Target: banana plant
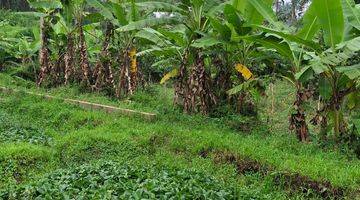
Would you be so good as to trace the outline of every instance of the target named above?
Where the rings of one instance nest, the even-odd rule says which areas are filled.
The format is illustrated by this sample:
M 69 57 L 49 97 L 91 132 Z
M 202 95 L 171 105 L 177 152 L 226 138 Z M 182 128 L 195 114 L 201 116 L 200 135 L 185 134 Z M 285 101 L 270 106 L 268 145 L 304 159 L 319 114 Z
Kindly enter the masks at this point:
M 289 74 L 288 72 L 286 78 L 297 87 L 296 100 L 294 103 L 294 111 L 290 117 L 290 128 L 296 130 L 299 140 L 304 141 L 308 141 L 308 132 L 305 111 L 302 105 L 312 95 L 311 91 L 304 89 L 303 85 L 312 77 L 313 73 L 320 75 L 321 77 L 325 76 L 332 87 L 333 92 L 330 99 L 336 99 L 336 102 L 342 102 L 344 97 L 351 94 L 354 89 L 342 90 L 338 90 L 341 81 L 342 73 L 333 68 L 340 63 L 332 63 L 332 67 L 328 62 L 327 66 L 319 65 L 319 60 L 323 60 L 324 54 L 331 52 L 333 58 L 340 50 L 335 50 L 337 45 L 347 39 L 353 39 L 358 33 L 358 28 L 359 17 L 357 7 L 353 1 L 349 0 L 338 0 L 334 1 L 322 0 L 314 0 L 305 14 L 302 20 L 303 26 L 301 30 L 296 34 L 292 32 L 284 25 L 277 22 L 271 9 L 267 8 L 260 1 L 252 0 L 249 1 L 268 22 L 267 27 L 256 24 L 249 27 L 255 27 L 267 34 L 245 38 L 256 42 L 269 49 L 274 49 L 285 58 L 287 58 L 292 64 L 292 68 Z M 333 112 L 334 129 L 335 135 L 338 135 L 341 124 L 342 117 L 339 113 L 339 106 L 333 106 Z M 323 32 L 323 40 L 330 49 L 325 51 L 320 45 L 312 42 L 314 37 L 321 29 Z M 348 48 L 340 54 L 334 57 L 341 57 L 343 62 L 350 58 L 352 54 L 357 51 L 355 48 Z M 308 57 L 312 58 L 311 63 L 317 63 L 310 65 L 306 65 Z M 353 66 L 351 71 L 356 70 L 356 66 Z M 352 43 L 356 44 L 356 38 Z M 323 79 L 320 79 L 323 85 Z M 321 89 L 328 88 L 328 86 Z
M 34 61 L 37 57 L 38 52 L 40 48 L 40 41 L 28 36 L 24 36 L 17 38 L 17 41 L 12 44 L 11 48 L 6 50 L 9 56 L 6 62 L 14 66 L 9 72 L 10 75 L 19 77 L 24 78 L 35 81 L 37 80 L 37 63 Z
M 51 65 L 49 45 L 50 20 L 53 16 L 53 15 L 57 10 L 62 8 L 62 4 L 58 1 L 40 0 L 28 0 L 29 3 L 32 8 L 36 10 L 40 13 L 40 37 L 41 45 L 39 53 L 40 72 L 38 76 L 37 83 L 39 87 L 49 75 L 51 71 Z
M 112 66 L 113 62 L 111 56 L 112 56 L 110 52 L 111 44 L 114 39 L 115 34 L 114 33 L 115 25 L 119 25 L 119 23 L 109 9 L 112 5 L 111 6 L 111 2 L 106 1 L 105 0 L 103 4 L 97 1 L 87 1 L 88 4 L 93 7 L 100 10 L 103 15 L 101 20 L 97 19 L 96 22 L 100 27 L 103 26 L 105 27 L 104 33 L 101 34 L 105 37 L 99 37 L 103 40 L 102 45 L 100 50 L 97 54 L 97 60 L 94 62 L 96 63 L 92 73 L 92 80 L 93 78 L 92 87 L 92 91 L 104 91 L 110 94 L 114 94 L 115 90 L 115 83 Z M 117 3 L 114 7 L 118 9 L 118 12 L 123 12 Z M 94 15 L 100 13 L 91 13 Z
M 314 1 L 313 6 L 318 9 L 325 4 L 327 7 L 320 12 L 314 13 L 320 26 L 324 32 L 325 47 L 329 48 L 317 54 L 311 54 L 312 61 L 303 73 L 299 73 L 299 78 L 310 71 L 320 77 L 318 87 L 321 97 L 323 108 L 319 110 L 313 121 L 315 124 L 319 124 L 326 130 L 328 126 L 328 119 L 331 119 L 331 124 L 333 128 L 334 137 L 338 139 L 341 133 L 346 133 L 346 126 L 344 112 L 344 106 L 343 104 L 345 100 L 352 105 L 355 105 L 357 99 L 358 89 L 357 82 L 358 77 L 355 75 L 359 73 L 359 68 L 357 65 L 347 66 L 349 60 L 355 56 L 360 49 L 359 42 L 359 34 L 358 30 L 359 20 L 359 11 L 352 0 L 339 0 L 334 2 L 322 1 Z M 336 11 L 336 15 L 327 15 Z
M 304 54 L 308 49 L 317 51 L 320 47 L 310 39 L 311 33 L 306 33 L 303 38 L 294 34 L 286 25 L 278 21 L 274 12 L 271 7 L 271 1 L 268 5 L 266 1 L 252 0 L 245 1 L 235 1 L 244 15 L 247 16 L 248 22 L 245 26 L 259 31 L 261 33 L 242 36 L 236 36 L 239 41 L 246 41 L 255 43 L 265 48 L 264 50 L 274 50 L 289 62 L 291 67 L 284 77 L 288 80 L 295 86 L 297 91 L 294 106 L 294 110 L 289 117 L 290 125 L 290 129 L 295 131 L 300 141 L 308 141 L 308 127 L 306 121 L 305 109 L 303 107 L 303 102 L 310 97 L 311 93 L 303 87 L 302 82 L 295 77 L 296 73 L 300 72 L 304 66 Z M 265 19 L 267 25 L 265 27 L 261 21 Z
M 134 86 L 130 84 L 137 81 L 131 80 L 129 72 L 130 64 L 131 62 L 133 67 L 136 71 L 136 61 L 133 56 L 130 62 L 130 52 L 132 48 L 130 44 L 132 43 L 131 35 L 122 35 L 115 33 L 115 29 L 126 25 L 129 23 L 129 19 L 134 19 L 136 16 L 136 10 L 133 3 L 131 4 L 132 12 L 130 10 L 126 10 L 130 7 L 125 7 L 126 2 L 120 1 L 115 3 L 110 1 L 102 2 L 95 0 L 87 0 L 87 3 L 92 7 L 98 10 L 100 15 L 104 18 L 106 25 L 105 36 L 101 53 L 99 61 L 97 61 L 96 67 L 94 73 L 95 80 L 94 90 L 100 90 L 102 86 L 101 85 L 103 81 L 100 79 L 110 80 L 105 82 L 107 82 L 113 85 L 113 80 L 111 66 L 109 62 L 109 51 L 111 38 L 116 36 L 118 43 L 117 48 L 118 54 L 116 59 L 117 63 L 120 67 L 118 88 L 116 90 L 116 96 L 121 97 L 129 93 L 131 94 L 133 92 Z
M 204 50 L 199 46 L 195 42 L 211 29 L 210 20 L 206 17 L 223 6 L 223 3 L 218 6 L 213 6 L 219 2 L 213 1 L 192 0 L 194 1 L 182 1 L 173 10 L 171 14 L 175 16 L 179 21 L 178 25 L 160 29 L 156 32 L 153 31 L 143 30 L 137 34 L 137 36 L 151 41 L 155 44 L 149 49 L 144 51 L 144 53 L 162 53 L 164 58 L 158 63 L 163 63 L 171 61 L 173 66 L 175 65 L 174 69 L 162 79 L 162 82 L 176 76 L 175 88 L 174 103 L 180 105 L 186 113 L 200 112 L 204 114 L 208 114 L 211 107 L 216 104 L 217 100 L 212 87 L 213 84 L 210 75 L 208 65 L 205 61 L 207 59 Z M 173 58 L 175 58 L 175 63 L 173 62 Z M 155 35 L 155 37 L 150 36 Z
M 348 108 L 354 108 L 359 101 L 359 80 L 360 68 L 357 62 L 352 66 L 350 60 L 359 54 L 360 48 L 360 35 L 358 31 L 360 22 L 360 11 L 353 0 L 335 0 L 331 1 L 325 0 L 314 0 L 311 6 L 313 9 L 308 11 L 309 19 L 316 25 L 312 27 L 308 24 L 303 28 L 314 33 L 321 29 L 323 32 L 324 43 L 325 50 L 309 53 L 311 59 L 310 64 L 297 74 L 297 78 L 306 80 L 313 77 L 312 74 L 319 77 L 318 86 L 318 91 L 320 95 L 323 106 L 313 120 L 313 124 L 321 124 L 324 134 L 328 128 L 329 118 L 333 128 L 334 138 L 339 139 L 340 134 L 346 133 L 346 127 L 344 111 L 346 110 L 345 101 L 348 105 Z
M 235 62 L 231 63 L 230 60 L 236 60 L 245 66 L 251 59 L 251 55 L 254 48 L 252 41 L 239 40 L 239 35 L 243 36 L 247 34 L 252 30 L 248 27 L 244 27 L 244 18 L 240 12 L 241 8 L 238 2 L 226 2 L 222 3 L 217 6 L 209 6 L 209 1 L 191 1 L 187 4 L 179 7 L 185 7 L 184 11 L 180 15 L 183 20 L 181 24 L 172 30 L 158 30 L 159 34 L 153 31 L 144 31 L 148 34 L 142 34 L 142 37 L 152 41 L 156 46 L 146 52 L 157 53 L 162 51 L 167 57 L 159 62 L 169 61 L 173 62 L 173 57 L 177 58 L 177 67 L 164 76 L 162 82 L 176 76 L 174 102 L 183 106 L 185 112 L 195 112 L 197 102 L 195 99 L 199 98 L 201 107 L 200 110 L 204 113 L 209 112 L 207 107 L 215 104 L 221 94 L 215 94 L 213 89 L 216 84 L 211 82 L 217 82 L 219 89 L 225 92 L 232 87 L 230 77 L 233 70 L 229 66 L 235 66 Z M 252 17 L 257 10 L 250 4 L 246 4 L 247 9 L 242 11 L 246 14 L 246 20 L 261 24 L 264 19 L 262 16 Z M 209 77 L 211 66 L 208 61 L 217 68 L 217 74 L 214 81 Z M 217 17 L 220 14 L 225 15 L 226 20 L 224 21 Z M 201 77 L 207 81 L 201 80 L 202 85 L 198 83 L 200 79 L 196 77 Z M 193 88 L 192 84 L 202 86 L 198 88 Z M 200 94 L 205 91 L 209 96 Z M 174 56 L 167 56 L 170 52 Z M 271 1 L 266 5 L 271 5 Z M 221 60 L 226 60 L 223 64 Z M 192 69 L 187 67 L 192 65 Z M 165 42 L 159 39 L 165 39 Z M 201 53 L 201 57 L 197 56 Z M 197 74 L 199 72 L 205 74 Z
M 54 28 L 57 35 L 61 36 L 66 37 L 66 45 L 65 52 L 62 53 L 62 58 L 64 62 L 64 84 L 66 85 L 75 81 L 80 82 L 88 86 L 90 85 L 91 77 L 91 72 L 87 52 L 87 47 L 83 27 L 83 20 L 85 13 L 84 9 L 85 7 L 85 2 L 82 0 L 76 0 L 72 1 L 66 0 L 61 0 L 63 7 L 60 13 L 57 14 L 58 21 Z M 80 58 L 78 64 L 80 66 L 80 70 L 76 68 L 77 64 L 76 56 L 77 46 L 81 47 L 77 49 L 80 51 Z M 80 80 L 76 80 L 79 73 L 80 75 Z
M 189 113 L 200 112 L 203 114 L 208 114 L 213 107 L 216 106 L 218 100 L 213 89 L 213 81 L 211 77 L 211 72 L 209 66 L 206 62 L 207 59 L 204 50 L 195 44 L 196 40 L 200 39 L 203 35 L 211 30 L 211 21 L 207 16 L 212 14 L 218 7 L 213 7 L 218 2 L 209 0 L 208 1 L 196 0 L 187 2 L 184 0 L 180 6 L 184 8 L 185 13 L 182 16 L 183 20 L 181 24 L 185 29 L 186 47 L 184 50 L 182 63 L 179 69 L 179 75 L 177 79 L 177 83 L 175 85 L 175 97 L 180 97 L 180 100 L 185 112 Z
M 63 47 L 58 47 L 62 50 L 58 54 L 58 61 L 60 61 L 60 65 L 65 65 L 62 70 L 64 75 L 61 82 L 65 84 L 74 83 L 74 82 L 79 83 L 86 89 L 93 89 L 96 84 L 97 78 L 93 76 L 93 71 L 95 72 L 99 63 L 96 63 L 94 70 L 91 66 L 91 58 L 96 51 L 97 53 L 97 45 L 88 45 L 92 38 L 100 38 L 98 29 L 101 19 L 95 15 L 97 13 L 89 13 L 85 11 L 86 5 L 86 0 L 74 0 L 76 1 L 61 0 L 63 7 L 59 13 L 56 13 L 56 24 L 53 25 L 53 29 L 55 33 L 53 37 L 57 38 L 58 43 L 63 42 Z M 109 82 L 113 84 L 113 80 Z
M 0 46 L 1 54 L 0 58 L 3 59 L 0 61 L 3 66 L 6 62 L 8 62 L 17 58 L 19 58 L 19 55 L 16 46 L 20 43 L 20 39 L 17 37 L 20 37 L 22 32 L 28 29 L 26 28 L 16 26 L 12 26 L 8 21 L 3 21 L 1 22 L 0 23 Z
M 255 95 L 254 91 L 262 93 L 262 87 L 260 87 L 260 79 L 254 77 L 254 75 L 251 71 L 254 66 L 253 64 L 255 61 L 261 63 L 267 58 L 258 48 L 259 46 L 255 41 L 248 39 L 257 34 L 257 30 L 246 26 L 247 23 L 261 24 L 265 19 L 260 15 L 255 15 L 258 17 L 253 17 L 254 12 L 258 11 L 249 1 L 247 2 L 232 1 L 234 2 L 228 2 L 222 6 L 222 14 L 223 18 L 213 15 L 209 15 L 208 17 L 211 23 L 212 31 L 206 34 L 201 38 L 196 40 L 192 46 L 203 48 L 205 51 L 209 51 L 213 48 L 217 49 L 215 55 L 212 55 L 214 64 L 215 66 L 219 67 L 218 72 L 215 78 L 216 85 L 219 87 L 219 95 L 220 99 L 235 99 L 232 97 L 236 97 L 237 110 L 244 110 L 243 106 L 245 101 L 255 107 L 252 101 L 256 98 L 251 98 L 259 95 Z M 271 8 L 271 1 L 267 1 L 265 2 L 261 2 L 263 6 Z M 261 54 L 262 59 L 258 59 Z M 243 77 L 241 79 L 240 73 Z
M 75 18 L 75 25 L 77 32 L 78 30 L 79 53 L 79 63 L 81 70 L 81 84 L 86 88 L 87 88 L 91 87 L 92 83 L 92 74 L 89 61 L 88 48 L 86 41 L 84 30 L 84 25 L 85 11 L 86 1 L 84 0 L 77 0 L 72 2 L 74 3 L 68 6 L 68 10 L 72 11 L 73 15 Z M 68 47 L 70 52 L 72 51 L 71 47 Z M 70 43 L 71 45 L 71 40 Z
M 73 1 L 63 0 L 52 1 L 44 0 L 29 0 L 30 6 L 37 11 L 35 12 L 22 12 L 17 14 L 36 16 L 40 18 L 40 34 L 43 45 L 40 51 L 39 59 L 41 68 L 37 82 L 40 86 L 46 78 L 50 84 L 62 84 L 77 81 L 89 86 L 91 77 L 89 77 L 90 69 L 85 40 L 85 37 L 82 29 L 83 25 L 82 21 L 84 17 L 84 0 L 78 0 Z M 76 50 L 79 50 L 79 65 L 82 70 L 76 70 Z M 78 41 L 82 45 L 77 45 L 74 41 Z M 74 37 L 78 35 L 79 39 L 78 40 Z M 76 49 L 75 46 L 80 46 L 80 48 Z M 80 76 L 80 80 L 75 80 Z
M 112 1 L 105 2 L 101 2 L 97 0 L 87 0 L 88 4 L 92 7 L 98 10 L 105 20 L 112 24 L 114 32 L 115 39 L 120 45 L 117 46 L 118 50 L 118 58 L 116 59 L 120 67 L 119 76 L 119 83 L 117 87 L 116 95 L 119 97 L 134 93 L 137 87 L 139 76 L 138 61 L 136 60 L 136 56 L 138 49 L 137 47 L 135 34 L 143 28 L 148 27 L 155 26 L 168 23 L 172 23 L 176 21 L 174 17 L 154 17 L 154 12 L 166 11 L 171 12 L 177 9 L 171 4 L 163 2 L 142 2 L 138 3 L 133 0 L 127 1 L 120 1 L 116 2 Z
M 227 19 L 233 26 L 231 33 L 231 37 L 233 41 L 237 41 L 241 45 L 247 44 L 252 49 L 261 49 L 260 51 L 276 50 L 284 58 L 286 58 L 291 65 L 291 68 L 287 74 L 286 78 L 297 87 L 296 99 L 294 103 L 294 111 L 290 117 L 290 128 L 295 130 L 300 141 L 308 141 L 308 128 L 306 122 L 306 118 L 304 109 L 302 105 L 304 100 L 309 97 L 309 92 L 304 89 L 300 81 L 296 79 L 295 74 L 301 70 L 303 63 L 302 64 L 305 48 L 302 47 L 305 46 L 312 49 L 318 49 L 319 47 L 315 43 L 291 34 L 287 26 L 281 23 L 276 19 L 276 15 L 272 9 L 272 1 L 249 0 L 243 1 L 234 0 L 232 5 L 237 9 L 241 16 L 245 19 L 245 23 L 241 24 L 239 19 L 232 17 Z M 244 85 L 241 84 L 230 91 L 230 93 L 234 93 L 234 91 L 243 91 Z M 244 57 L 248 60 L 251 55 L 252 51 L 249 51 L 249 55 Z M 267 26 L 262 25 L 265 19 Z M 254 82 L 254 80 L 250 78 L 249 83 Z M 244 84 L 248 86 L 253 84 Z M 229 16 L 237 16 L 233 14 Z M 243 50 L 242 52 L 248 52 Z M 245 34 L 242 32 L 246 31 Z

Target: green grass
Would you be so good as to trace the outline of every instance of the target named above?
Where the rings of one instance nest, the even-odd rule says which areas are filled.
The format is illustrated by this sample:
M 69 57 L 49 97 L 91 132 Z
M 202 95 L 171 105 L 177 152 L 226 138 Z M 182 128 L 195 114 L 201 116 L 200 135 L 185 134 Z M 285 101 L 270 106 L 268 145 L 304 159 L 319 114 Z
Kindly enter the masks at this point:
M 110 98 L 105 96 L 100 93 L 86 93 L 82 92 L 76 87 L 63 87 L 47 89 L 43 88 L 37 88 L 33 82 L 26 81 L 16 76 L 12 77 L 4 73 L 0 73 L 0 86 L 4 86 L 4 87 L 42 94 L 49 94 L 56 97 L 63 98 L 70 98 L 72 99 L 88 101 L 93 103 L 97 103 L 131 109 L 140 110 L 140 111 L 157 113 L 168 112 L 173 110 L 172 105 L 172 89 L 165 87 L 152 87 L 148 88 L 144 91 L 138 91 L 136 95 L 123 100 L 119 100 L 115 98 Z M 159 104 L 160 101 L 163 104 Z
M 257 161 L 274 169 L 274 173 L 286 172 L 297 173 L 318 181 L 328 181 L 336 187 L 347 188 L 346 195 L 353 199 L 360 185 L 360 161 L 336 149 L 321 149 L 316 143 L 302 144 L 297 141 L 294 134 L 289 133 L 287 129 L 287 111 L 291 104 L 291 88 L 287 88 L 285 83 L 279 83 L 276 92 L 279 97 L 276 101 L 276 112 L 267 124 L 265 120 L 269 117 L 267 104 L 262 104 L 260 121 L 243 117 L 231 116 L 220 118 L 211 118 L 195 115 L 189 116 L 172 107 L 171 96 L 171 89 L 158 86 L 137 94 L 129 100 L 121 101 L 110 99 L 99 94 L 78 94 L 77 88 L 59 88 L 47 91 L 54 95 L 85 99 L 89 101 L 154 112 L 159 115 L 156 121 L 148 122 L 136 117 L 127 117 L 95 111 L 87 111 L 73 105 L 69 105 L 56 100 L 48 101 L 41 98 L 20 93 L 14 94 L 0 94 L 0 116 L 9 116 L 11 120 L 0 121 L 0 131 L 6 127 L 16 127 L 23 132 L 36 135 L 51 139 L 45 143 L 41 142 L 35 143 L 28 137 L 18 137 L 10 134 L 2 135 L 0 152 L 1 170 L 0 188 L 17 185 L 14 172 L 19 172 L 21 178 L 19 186 L 28 185 L 35 187 L 39 184 L 38 179 L 45 180 L 52 176 L 52 171 L 67 173 L 75 173 L 79 166 L 96 168 L 98 159 L 115 162 L 120 165 L 131 165 L 137 169 L 141 166 L 155 166 L 169 171 L 190 169 L 219 181 L 220 188 L 235 192 L 235 196 L 242 198 L 268 199 L 309 198 L 314 196 L 291 191 L 273 184 L 272 175 L 253 173 L 239 175 L 233 165 L 224 163 L 216 165 L 211 157 L 203 158 L 199 156 L 199 152 L 205 149 L 228 151 Z M 0 84 L 39 92 L 32 84 L 11 78 L 6 75 L 1 74 Z M 239 132 L 238 122 L 250 127 Z M 32 163 L 23 170 L 24 163 Z M 40 92 L 48 92 L 42 89 Z

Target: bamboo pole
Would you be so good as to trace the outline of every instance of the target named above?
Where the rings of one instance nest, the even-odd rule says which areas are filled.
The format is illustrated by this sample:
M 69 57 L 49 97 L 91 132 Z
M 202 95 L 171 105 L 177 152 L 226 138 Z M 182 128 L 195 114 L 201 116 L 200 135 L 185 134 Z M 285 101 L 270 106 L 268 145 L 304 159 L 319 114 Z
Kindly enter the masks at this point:
M 62 98 L 56 97 L 49 95 L 36 93 L 32 92 L 24 91 L 26 94 L 30 95 L 39 96 L 49 100 L 59 100 L 72 104 L 77 105 L 83 108 L 91 110 L 95 110 L 104 111 L 108 113 L 115 113 L 128 116 L 139 116 L 144 119 L 150 121 L 152 121 L 156 119 L 156 114 L 152 113 L 143 112 L 129 109 L 122 108 L 111 106 L 84 101 L 65 98 L 66 99 Z M 14 89 L 3 87 L 0 86 L 0 92 L 7 93 L 15 93 L 22 92 L 22 91 Z

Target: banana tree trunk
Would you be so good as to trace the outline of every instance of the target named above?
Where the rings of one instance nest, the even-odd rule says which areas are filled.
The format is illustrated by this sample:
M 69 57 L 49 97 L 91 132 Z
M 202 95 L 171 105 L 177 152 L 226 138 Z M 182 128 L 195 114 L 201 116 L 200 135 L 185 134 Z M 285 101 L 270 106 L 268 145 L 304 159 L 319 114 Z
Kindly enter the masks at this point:
M 334 116 L 334 131 L 336 140 L 338 137 L 339 139 L 340 133 L 340 123 L 341 125 L 340 118 L 340 113 L 339 109 L 338 109 L 334 106 L 333 110 Z
M 321 127 L 321 136 L 324 141 L 327 137 L 328 133 L 328 117 L 332 117 L 333 124 L 332 128 L 334 133 L 333 137 L 334 141 L 338 141 L 341 134 L 346 132 L 346 128 L 345 123 L 343 118 L 343 114 L 341 111 L 341 106 L 343 102 L 345 97 L 356 90 L 355 86 L 354 85 L 346 89 L 340 91 L 335 88 L 333 88 L 333 92 L 330 98 L 330 100 L 319 99 L 319 104 L 318 108 L 317 113 L 313 119 L 310 121 L 315 125 L 320 125 Z M 320 108 L 321 106 L 322 104 L 322 108 Z
M 51 67 L 50 59 L 49 55 L 48 42 L 47 25 L 46 21 L 44 17 L 41 17 L 40 20 L 40 31 L 41 47 L 39 53 L 40 72 L 38 76 L 37 83 L 38 86 L 40 86 L 48 75 L 49 75 Z
M 64 58 L 65 64 L 65 85 L 69 84 L 70 82 L 74 81 L 75 71 L 75 60 L 74 58 L 75 54 L 75 50 L 74 37 L 72 33 L 69 33 L 67 36 L 67 45 L 65 54 Z
M 112 66 L 110 55 L 111 57 L 109 50 L 111 39 L 113 35 L 114 31 L 114 29 L 111 23 L 107 21 L 107 26 L 104 40 L 102 50 L 99 56 L 99 60 L 97 62 L 94 72 L 93 76 L 96 81 L 95 80 L 94 90 L 100 91 L 101 90 L 106 88 L 110 89 L 115 89 L 114 79 L 113 76 L 112 69 L 111 64 Z
M 130 84 L 129 67 L 128 67 L 130 62 L 128 54 L 128 49 L 127 49 L 120 53 L 119 53 L 117 61 L 120 67 L 119 77 L 119 81 L 118 86 L 116 92 L 116 96 L 117 98 L 121 98 L 129 93 L 130 89 Z
M 188 97 L 189 89 L 187 83 L 187 71 L 186 66 L 188 62 L 188 53 L 186 50 L 182 57 L 181 64 L 179 70 L 179 74 L 174 85 L 174 104 L 177 105 L 181 105 L 183 108 L 185 113 L 188 113 L 189 111 L 189 102 Z
M 291 130 L 295 130 L 297 136 L 299 140 L 299 141 L 304 142 L 309 141 L 308 127 L 307 125 L 305 111 L 303 105 L 306 100 L 311 97 L 311 92 L 303 89 L 301 83 L 297 83 L 296 86 L 297 88 L 296 97 L 295 101 L 293 105 L 295 110 L 295 112 L 291 114 L 290 119 L 289 118 L 290 125 L 289 129 Z
M 59 56 L 56 61 L 54 65 L 52 65 L 51 71 L 51 75 L 52 83 L 56 86 L 61 85 L 63 83 L 63 79 L 65 72 L 65 67 L 64 54 L 62 54 L 61 49 L 60 47 L 59 50 L 58 54 Z
M 82 83 L 85 87 L 89 87 L 91 85 L 90 82 L 90 76 L 91 72 L 89 64 L 87 49 L 87 47 L 84 33 L 81 20 L 79 20 L 77 25 L 79 30 L 79 39 L 80 47 L 79 51 L 80 55 L 80 67 L 82 72 L 82 76 L 81 81 Z
M 199 92 L 201 108 L 201 112 L 204 114 L 208 114 L 212 106 L 216 104 L 217 102 L 216 98 L 212 91 L 212 85 L 210 76 L 206 71 L 205 67 L 204 58 L 198 54 L 197 60 L 198 78 L 199 88 Z
M 128 54 L 129 55 L 130 63 L 130 94 L 132 95 L 135 91 L 137 87 L 138 69 L 136 55 L 137 52 L 136 47 L 131 47 L 131 48 Z
M 310 122 L 314 125 L 320 125 L 320 138 L 324 141 L 326 140 L 327 134 L 327 130 L 328 126 L 327 117 L 325 111 L 327 108 L 327 107 L 323 102 L 320 96 L 319 96 L 317 108 L 316 115 L 312 118 Z
M 226 92 L 230 89 L 231 89 L 232 84 L 231 81 L 231 72 L 227 66 L 228 66 L 228 62 L 224 63 L 223 63 L 222 59 L 223 57 L 216 57 L 216 58 L 212 60 L 212 64 L 218 69 L 218 72 L 214 80 L 215 86 L 217 90 L 217 95 L 220 100 L 224 101 L 229 100 L 230 97 L 229 96 Z M 226 55 L 224 56 L 226 58 L 227 57 Z
M 194 112 L 200 111 L 204 115 L 208 114 L 210 110 L 217 102 L 215 95 L 213 94 L 212 87 L 211 79 L 205 68 L 204 58 L 197 49 L 195 56 L 195 62 L 189 79 L 188 84 L 190 88 L 189 94 L 190 104 L 190 110 Z
M 331 101 L 329 107 L 332 113 L 333 113 L 333 117 L 334 125 L 333 129 L 335 136 L 334 134 L 335 139 L 339 139 L 341 133 L 343 133 L 346 131 L 345 128 L 344 124 L 343 115 L 341 111 L 341 106 L 343 103 L 345 97 L 356 90 L 355 86 L 354 85 L 350 87 L 347 87 L 349 88 L 343 90 L 333 89 L 333 93 L 331 99 Z

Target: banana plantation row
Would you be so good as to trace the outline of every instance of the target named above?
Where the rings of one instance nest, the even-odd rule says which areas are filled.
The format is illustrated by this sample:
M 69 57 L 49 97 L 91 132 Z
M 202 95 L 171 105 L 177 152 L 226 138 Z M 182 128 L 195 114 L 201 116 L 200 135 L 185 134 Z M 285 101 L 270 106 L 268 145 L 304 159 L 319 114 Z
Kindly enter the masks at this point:
M 161 84 L 173 78 L 174 92 L 174 103 L 188 113 L 200 113 L 207 115 L 221 105 L 228 105 L 240 112 L 246 112 L 256 106 L 256 100 L 265 94 L 264 80 L 279 78 L 285 79 L 296 88 L 293 109 L 289 115 L 290 129 L 295 131 L 300 141 L 309 141 L 309 137 L 305 103 L 314 98 L 317 102 L 317 106 L 312 108 L 318 114 L 310 120 L 314 124 L 320 126 L 320 133 L 326 137 L 338 139 L 357 129 L 352 120 L 352 112 L 359 107 L 360 66 L 359 61 L 360 39 L 360 5 L 351 0 L 313 0 L 303 5 L 304 12 L 297 23 L 286 23 L 279 20 L 273 9 L 277 5 L 271 0 L 191 0 L 154 2 L 150 1 L 138 2 L 134 0 L 124 1 L 77 0 L 45 1 L 28 0 L 33 12 L 24 12 L 16 14 L 36 16 L 39 20 L 39 29 L 25 39 L 29 51 L 17 57 L 23 63 L 36 62 L 36 56 L 28 52 L 38 53 L 39 68 L 36 75 L 37 86 L 52 87 L 63 85 L 80 84 L 82 88 L 89 91 L 102 92 L 121 98 L 131 95 L 140 87 L 147 83 L 145 74 L 167 66 L 167 72 L 161 80 Z M 3 21 L 1 27 L 4 37 L 0 38 L 2 48 L 10 52 L 15 41 L 10 38 L 16 36 L 16 31 L 6 32 L 6 28 L 10 29 L 11 25 Z

